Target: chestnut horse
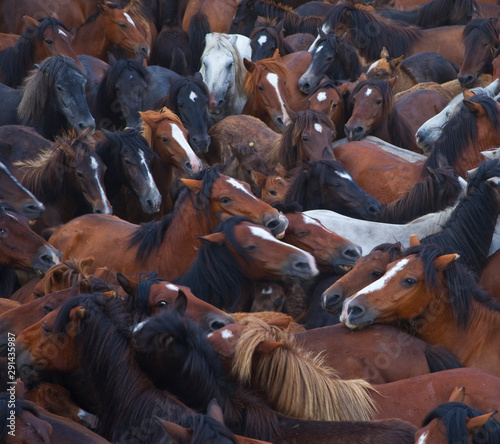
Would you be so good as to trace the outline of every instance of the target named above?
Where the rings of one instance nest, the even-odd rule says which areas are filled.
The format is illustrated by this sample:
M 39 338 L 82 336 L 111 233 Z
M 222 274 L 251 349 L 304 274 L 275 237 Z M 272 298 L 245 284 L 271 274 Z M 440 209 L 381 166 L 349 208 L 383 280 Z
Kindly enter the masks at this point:
M 165 218 L 158 222 L 139 227 L 119 219 L 102 215 L 89 215 L 78 218 L 55 230 L 49 242 L 62 251 L 63 259 L 69 257 L 82 258 L 91 255 L 96 259 L 93 269 L 103 265 L 132 278 L 137 278 L 139 272 L 146 270 L 158 271 L 159 276 L 169 279 L 173 279 L 185 273 L 193 263 L 201 242 L 197 237 L 210 234 L 219 223 L 219 212 L 235 215 L 244 215 L 270 228 L 275 235 L 283 233 L 286 227 L 285 222 L 280 220 L 278 211 L 258 199 L 250 193 L 248 185 L 220 174 L 217 168 L 212 168 L 201 173 L 194 179 L 181 179 L 187 187 L 179 198 L 173 215 Z M 114 249 L 108 249 L 112 238 Z M 103 236 L 107 239 L 104 243 Z

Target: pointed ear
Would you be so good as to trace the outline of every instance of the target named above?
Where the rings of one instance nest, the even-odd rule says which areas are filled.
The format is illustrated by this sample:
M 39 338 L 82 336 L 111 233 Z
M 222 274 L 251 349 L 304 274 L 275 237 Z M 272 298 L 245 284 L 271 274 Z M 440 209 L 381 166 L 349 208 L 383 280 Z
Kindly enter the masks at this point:
M 74 321 L 79 321 L 85 318 L 86 312 L 85 308 L 79 306 L 74 308 L 70 311 L 70 313 L 69 318 Z
M 94 258 L 93 256 L 89 256 L 81 260 L 79 266 L 82 271 L 82 273 L 87 273 L 89 267 L 90 268 L 94 262 Z
M 244 57 L 243 62 L 245 67 L 248 72 L 253 72 L 255 68 L 255 63 L 252 62 L 245 58 Z
M 475 432 L 486 424 L 486 423 L 497 411 L 489 413 L 483 415 L 472 418 L 466 418 L 466 426 L 467 430 L 471 433 Z
M 284 167 L 279 163 L 278 163 L 275 168 L 274 173 L 275 171 L 276 175 L 280 176 L 284 178 L 286 175 L 286 171 Z
M 472 91 L 466 89 L 463 93 L 464 99 L 465 100 L 470 100 L 473 96 L 474 98 L 475 93 Z
M 183 290 L 179 289 L 177 298 L 175 300 L 173 306 L 173 310 L 177 312 L 181 317 L 185 314 L 187 308 L 188 300 L 187 302 L 187 297 Z
M 393 77 L 388 80 L 388 82 L 391 88 L 393 88 L 395 83 L 397 79 L 397 76 Z
M 421 245 L 419 239 L 417 235 L 414 234 L 410 236 L 410 242 L 409 240 L 410 247 L 418 246 Z
M 179 425 L 165 420 L 154 415 L 155 422 L 160 425 L 167 434 L 169 436 L 176 442 L 184 443 L 192 441 L 193 431 L 192 429 L 185 428 Z
M 197 194 L 201 192 L 202 186 L 202 180 L 198 180 L 181 178 L 180 180 L 192 191 Z
M 277 348 L 285 346 L 284 345 L 284 341 L 263 341 L 257 346 L 256 351 L 256 352 L 261 354 L 262 355 L 268 355 L 273 353 Z
M 367 77 L 365 73 L 362 73 L 359 78 L 359 80 L 358 78 L 359 82 L 361 82 L 367 80 Z
M 403 58 L 403 56 L 401 56 L 397 58 L 390 61 L 390 66 L 394 69 L 399 68 L 402 62 Z
M 478 116 L 485 112 L 483 108 L 480 104 L 472 102 L 468 100 L 464 100 L 463 103 L 472 114 Z
M 266 179 L 267 177 L 263 174 L 257 171 L 251 170 L 251 176 L 253 180 L 257 186 L 262 187 L 265 185 Z
M 135 297 L 137 290 L 137 282 L 135 282 L 129 279 L 124 275 L 121 273 L 117 273 L 116 277 L 118 282 L 125 292 L 129 295 L 133 297 Z
M 389 57 L 389 53 L 385 46 L 382 49 L 381 54 L 380 52 L 380 57 L 383 58 L 388 59 Z
M 218 403 L 216 397 L 209 402 L 207 409 L 207 415 L 214 419 L 218 421 L 219 423 L 224 424 L 224 419 L 222 410 Z
M 53 18 L 57 20 L 60 20 L 58 15 L 55 11 L 51 11 L 53 12 L 50 12 L 49 17 Z
M 205 236 L 199 237 L 197 238 L 199 239 L 203 242 L 208 242 L 220 245 L 224 244 L 225 240 L 225 234 L 221 232 L 217 232 L 219 233 L 213 233 Z
M 277 60 L 281 59 L 280 58 L 279 50 L 280 49 L 276 48 L 273 54 L 272 59 Z
M 450 402 L 454 402 L 463 403 L 465 398 L 465 387 L 463 386 L 461 387 L 455 387 L 455 388 L 450 396 L 449 401 Z
M 452 253 L 452 254 L 443 255 L 438 257 L 433 261 L 435 267 L 438 272 L 443 271 L 453 264 L 454 262 L 458 260 L 460 256 L 456 253 Z
M 348 92 L 349 84 L 350 83 L 346 82 L 338 86 L 337 85 L 337 89 L 341 97 L 342 97 Z
M 27 15 L 23 16 L 23 19 L 26 24 L 26 26 L 31 26 L 38 27 L 40 26 L 40 22 L 39 22 L 35 19 Z

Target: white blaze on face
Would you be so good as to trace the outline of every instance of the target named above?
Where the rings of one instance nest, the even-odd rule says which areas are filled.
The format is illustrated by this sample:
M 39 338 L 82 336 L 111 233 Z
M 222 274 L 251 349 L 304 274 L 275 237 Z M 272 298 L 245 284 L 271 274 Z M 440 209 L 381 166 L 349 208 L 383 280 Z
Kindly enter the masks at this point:
M 261 293 L 265 295 L 273 294 L 272 293 L 272 287 L 270 287 L 262 289 Z
M 318 53 L 323 49 L 324 45 L 319 46 L 316 50 L 316 53 Z
M 308 216 L 302 213 L 302 217 L 305 224 L 309 225 L 313 225 L 318 226 L 326 230 L 326 228 L 319 222 L 315 219 Z
M 265 35 L 263 35 L 259 37 L 258 42 L 261 47 L 264 43 L 268 42 L 267 41 L 267 36 Z
M 135 325 L 132 332 L 135 333 L 143 328 L 143 326 L 150 320 L 148 319 L 145 320 Z
M 233 337 L 233 333 L 229 330 L 227 329 L 225 329 L 221 331 L 221 337 L 224 339 L 228 339 Z
M 192 90 L 189 96 L 190 100 L 193 100 L 191 101 L 195 102 L 195 99 L 198 97 L 197 94 L 193 91 Z
M 322 133 L 322 126 L 320 124 L 316 123 L 314 125 L 315 130 L 320 133 Z
M 325 101 L 327 99 L 327 95 L 326 92 L 322 91 L 317 94 L 317 100 L 320 102 Z
M 67 37 L 67 33 L 62 30 L 63 29 L 58 28 L 58 33 L 66 37 Z
M 128 13 L 125 12 L 124 15 L 127 20 L 132 26 L 136 27 L 135 23 L 134 22 Z
M 279 91 L 278 84 L 278 75 L 274 73 L 268 73 L 266 77 L 268 81 L 275 90 L 279 101 L 283 117 L 283 122 L 285 126 L 289 124 L 291 120 L 285 108 L 284 103 Z
M 372 91 L 372 90 L 371 88 L 367 88 L 366 93 L 365 91 L 365 96 L 367 97 L 371 95 Z
M 142 150 L 137 151 L 141 160 L 141 164 L 145 167 L 148 183 L 148 185 L 151 191 L 154 189 L 158 191 L 149 167 L 147 163 L 146 162 L 144 154 Z
M 347 173 L 345 172 L 335 171 L 335 172 L 339 177 L 343 178 L 352 182 L 354 182 L 353 178 Z
M 427 437 L 428 433 L 429 432 L 424 432 L 419 438 L 417 444 L 425 444 L 426 442 Z
M 367 73 L 369 72 L 373 69 L 375 69 L 378 65 L 379 61 L 376 61 L 373 63 L 372 64 L 367 71 Z
M 178 292 L 179 291 L 179 287 L 170 283 L 165 285 L 168 290 L 169 288 L 169 290 Z
M 108 201 L 105 194 L 104 188 L 100 180 L 98 173 L 98 165 L 99 167 L 97 160 L 93 157 L 91 157 L 91 167 L 94 171 L 96 183 L 97 183 L 102 202 L 104 205 L 104 212 L 107 214 L 111 214 L 111 209 L 108 204 Z
M 172 136 L 175 141 L 179 144 L 184 151 L 190 162 L 193 172 L 198 172 L 202 167 L 201 161 L 196 155 L 190 146 L 184 135 L 184 134 L 177 124 L 173 123 L 171 124 L 172 132 Z
M 235 179 L 234 178 L 230 178 L 226 181 L 234 187 L 255 199 L 257 199 L 256 196 L 255 196 L 249 191 L 239 182 Z
M 275 238 L 272 234 L 262 227 L 250 226 L 249 228 L 252 234 L 257 237 L 264 239 L 269 242 L 275 242 L 283 245 L 283 243 Z M 306 256 L 307 261 L 312 271 L 313 276 L 317 275 L 319 272 L 317 268 L 315 260 L 313 256 L 309 253 L 289 244 L 285 244 L 293 250 L 295 250 L 299 253 Z

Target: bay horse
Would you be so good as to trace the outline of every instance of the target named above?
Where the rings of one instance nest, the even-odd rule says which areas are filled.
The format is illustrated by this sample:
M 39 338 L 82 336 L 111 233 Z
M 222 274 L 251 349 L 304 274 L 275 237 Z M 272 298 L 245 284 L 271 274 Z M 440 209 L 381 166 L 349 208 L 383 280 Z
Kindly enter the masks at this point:
M 144 57 L 148 57 L 150 52 L 150 48 L 148 43 L 129 14 L 121 9 L 116 5 L 109 2 L 97 3 L 98 11 L 94 14 L 87 18 L 87 20 L 73 31 L 74 36 L 73 43 L 75 53 L 89 55 L 107 61 L 108 55 L 114 45 L 124 48 L 126 50 L 134 52 L 136 56 L 140 55 Z
M 289 186 L 289 180 L 285 178 L 286 173 L 282 166 L 279 163 L 272 174 L 267 176 L 256 171 L 252 170 L 252 180 L 255 182 L 256 186 L 260 188 L 257 195 L 264 201 L 272 205 L 281 202 L 285 196 Z
M 208 89 L 209 97 L 210 126 L 227 116 L 240 114 L 247 100 L 244 84 L 246 69 L 243 63 L 243 57 L 251 58 L 251 53 L 240 52 L 240 48 L 237 44 L 239 38 L 226 34 L 213 33 L 206 36 L 207 40 L 205 48 L 201 57 L 201 67 L 200 72 Z
M 149 73 L 142 65 L 142 58 L 139 60 L 121 60 L 113 62 L 99 84 L 89 95 L 89 100 L 94 117 L 95 116 L 97 128 L 103 128 L 109 130 L 119 130 L 128 127 L 137 127 L 140 122 L 139 111 L 143 111 L 143 104 L 148 86 L 149 78 Z
M 72 59 L 81 70 L 83 66 L 77 57 L 72 47 L 72 39 L 66 27 L 56 17 L 46 17 L 38 21 L 28 16 L 23 16 L 27 26 L 19 39 L 12 47 L 4 49 L 0 52 L 0 81 L 6 85 L 15 88 L 19 87 L 28 73 L 34 68 L 35 64 L 42 62 L 46 58 L 59 55 L 66 56 Z
M 411 320 L 417 336 L 432 344 L 444 345 L 466 365 L 484 369 L 499 375 L 498 360 L 496 355 L 487 351 L 490 347 L 495 347 L 496 337 L 495 321 L 500 315 L 500 306 L 477 285 L 471 273 L 462 265 L 457 262 L 458 254 L 443 254 L 441 249 L 432 245 L 412 247 L 406 251 L 403 258 L 389 265 L 387 273 L 378 280 L 358 292 L 344 302 L 341 319 L 349 328 L 361 328 L 365 325 L 375 322 L 385 323 L 400 320 Z M 390 294 L 391 300 L 379 295 Z
M 376 220 L 380 214 L 381 206 L 378 201 L 363 191 L 339 162 L 332 160 L 321 160 L 321 161 L 306 163 L 293 180 L 283 202 L 286 206 L 297 202 L 305 210 L 323 208 L 339 212 L 348 216 L 369 220 Z
M 38 68 L 34 69 L 25 81 L 25 87 L 22 98 L 17 110 L 20 122 L 10 122 L 16 124 L 22 122 L 33 127 L 46 138 L 53 139 L 62 132 L 73 128 L 80 133 L 87 128 L 95 129 L 95 120 L 90 113 L 85 96 L 85 88 L 86 78 L 79 66 L 71 59 L 65 56 L 58 56 L 45 59 Z
M 200 173 L 193 179 L 181 179 L 187 187 L 178 199 L 174 213 L 158 222 L 139 227 L 119 219 L 101 215 L 85 216 L 78 218 L 55 230 L 49 242 L 62 251 L 63 259 L 69 257 L 82 258 L 91 255 L 95 258 L 94 269 L 100 266 L 106 266 L 131 278 L 137 278 L 139 271 L 158 271 L 159 276 L 168 279 L 174 279 L 186 272 L 193 263 L 201 243 L 197 238 L 212 233 L 219 223 L 218 214 L 243 215 L 268 227 L 276 235 L 283 233 L 286 227 L 284 217 L 280 219 L 279 212 L 250 194 L 249 185 L 220 174 L 218 168 L 213 167 Z M 101 237 L 103 233 L 114 238 L 115 247 L 113 252 L 102 242 Z
M 253 224 L 249 219 L 239 216 L 234 216 L 221 223 L 212 234 L 199 238 L 204 242 L 199 250 L 196 261 L 186 273 L 177 279 L 175 283 L 189 287 L 194 294 L 201 299 L 214 305 L 218 308 L 232 311 L 249 311 L 250 305 L 248 288 L 253 280 L 273 280 L 294 279 L 306 281 L 318 274 L 314 257 L 309 253 L 289 244 L 281 242 L 271 235 L 271 232 L 260 226 Z
M 324 75 L 335 82 L 346 81 L 355 82 L 361 74 L 361 63 L 356 49 L 352 43 L 343 37 L 340 37 L 332 33 L 325 34 L 320 30 L 319 37 L 312 58 L 311 62 L 307 70 L 300 78 L 298 82 L 299 89 L 305 94 L 309 94 L 318 86 Z
M 36 224 L 37 229 L 41 230 L 67 222 L 76 216 L 90 211 L 101 214 L 111 214 L 112 210 L 104 189 L 104 175 L 105 167 L 102 161 L 94 151 L 93 141 L 88 138 L 88 130 L 78 137 L 71 139 L 59 139 L 52 148 L 41 152 L 34 158 L 13 163 L 20 181 L 44 203 L 46 210 Z
M 287 109 L 288 103 L 287 92 L 285 87 L 288 75 L 288 71 L 286 67 L 279 59 L 279 54 L 276 53 L 272 58 L 260 60 L 254 63 L 244 58 L 244 64 L 247 71 L 244 81 L 244 89 L 248 98 L 246 103 L 242 110 L 242 114 L 248 114 L 259 118 L 272 129 L 282 133 L 291 120 Z
M 115 214 L 121 215 L 116 211 L 115 202 L 123 188 L 127 188 L 141 204 L 142 211 L 149 215 L 159 212 L 162 199 L 151 172 L 151 166 L 154 155 L 146 140 L 140 135 L 136 129 L 132 128 L 114 133 L 104 130 L 105 140 L 97 143 L 95 151 L 106 167 L 104 175 L 104 184 L 108 198 L 115 209 Z
M 383 47 L 387 48 L 388 52 L 396 58 L 402 55 L 406 57 L 421 52 L 436 52 L 457 65 L 462 63 L 464 55 L 464 47 L 460 39 L 464 26 L 445 26 L 437 28 L 423 30 L 418 28 L 393 22 L 378 15 L 350 3 L 345 3 L 333 7 L 326 15 L 322 27 L 323 33 L 334 32 L 339 35 L 347 31 L 346 38 L 350 40 L 358 50 L 361 56 L 370 63 L 377 61 Z M 309 51 L 313 51 L 316 45 L 314 42 Z
M 500 47 L 500 42 L 498 36 L 498 19 L 489 19 L 477 18 L 468 23 L 464 29 L 462 38 L 465 46 L 465 50 L 464 59 L 458 74 L 458 79 L 462 88 L 470 88 L 481 73 L 487 73 L 492 74 L 493 70 L 492 63 L 497 54 Z

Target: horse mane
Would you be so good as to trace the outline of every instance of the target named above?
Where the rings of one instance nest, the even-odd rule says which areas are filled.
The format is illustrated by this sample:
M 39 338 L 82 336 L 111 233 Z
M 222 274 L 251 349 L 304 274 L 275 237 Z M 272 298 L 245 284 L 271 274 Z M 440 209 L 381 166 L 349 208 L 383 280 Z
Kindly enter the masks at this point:
M 440 156 L 444 157 L 448 165 L 454 167 L 456 166 L 464 150 L 469 144 L 476 145 L 478 140 L 478 132 L 476 116 L 469 111 L 466 106 L 462 103 L 451 119 L 443 125 L 441 134 L 432 147 L 431 153 L 423 166 L 436 169 L 440 166 Z M 497 102 L 493 99 L 484 94 L 475 94 L 469 101 L 480 104 L 485 109 L 488 119 L 493 123 L 496 130 L 500 132 L 500 112 L 497 107 Z
M 132 248 L 138 245 L 136 257 L 137 261 L 144 262 L 162 243 L 168 230 L 185 199 L 189 196 L 193 205 L 196 209 L 201 211 L 208 210 L 212 187 L 216 179 L 220 176 L 221 166 L 217 165 L 199 172 L 192 178 L 196 180 L 202 180 L 202 190 L 194 196 L 187 187 L 181 192 L 176 202 L 173 213 L 165 216 L 160 220 L 141 224 L 132 234 L 128 241 L 128 247 Z
M 77 134 L 73 133 L 65 134 L 66 138 L 58 138 L 51 148 L 41 151 L 37 158 L 15 162 L 14 166 L 18 167 L 21 175 L 20 182 L 28 189 L 40 200 L 45 203 L 53 202 L 60 198 L 60 195 L 64 193 L 68 168 L 73 161 L 77 162 L 81 159 L 94 154 L 93 146 L 94 140 L 90 136 L 91 129 L 87 127 L 78 137 L 71 139 L 67 138 Z
M 156 123 L 160 122 L 166 119 L 169 120 L 178 125 L 182 128 L 184 127 L 179 117 L 172 111 L 166 107 L 162 107 L 156 115 L 149 117 Z M 153 129 L 142 119 L 142 132 L 141 134 L 148 143 L 150 147 L 154 147 L 154 138 Z
M 243 288 L 242 281 L 248 280 L 245 276 L 244 270 L 240 264 L 235 258 L 234 253 L 224 245 L 220 245 L 210 242 L 202 244 L 199 249 L 196 261 L 186 273 L 174 282 L 178 285 L 187 286 L 199 298 L 219 308 L 234 311 L 240 302 Z M 251 265 L 252 259 L 248 254 L 238 243 L 234 235 L 234 228 L 244 221 L 251 222 L 248 218 L 241 216 L 234 216 L 219 224 L 214 233 L 223 232 L 232 250 Z
M 285 41 L 282 28 L 277 24 L 276 19 L 272 19 L 264 17 L 258 17 L 253 30 L 250 36 L 251 40 L 255 38 L 259 33 L 264 32 L 268 33 L 271 38 L 276 42 L 276 46 L 281 56 L 293 52 L 289 45 Z
M 69 70 L 73 70 L 85 77 L 85 75 L 77 65 L 75 61 L 66 56 L 58 55 L 59 56 L 50 57 L 44 60 L 38 68 L 34 69 L 24 81 L 24 93 L 18 108 L 18 116 L 22 121 L 31 126 L 40 121 L 46 112 L 47 103 L 51 97 L 55 95 L 55 85 L 56 79 Z
M 6 299 L 10 298 L 17 289 L 20 288 L 19 281 L 15 269 L 11 267 L 0 267 L 0 297 Z
M 150 19 L 154 24 L 155 20 L 152 9 L 152 2 L 149 3 L 141 0 L 130 0 L 128 4 L 123 8 L 123 11 L 132 15 L 135 17 L 146 33 L 146 42 L 152 42 L 152 36 L 150 26 Z
M 15 87 L 21 84 L 28 70 L 31 69 L 34 63 L 35 45 L 41 41 L 46 30 L 51 27 L 54 28 L 59 27 L 67 31 L 66 26 L 57 19 L 53 17 L 46 17 L 39 20 L 40 24 L 37 28 L 31 24 L 27 26 L 15 45 L 0 51 L 0 65 L 4 74 L 4 83 L 9 86 Z
M 12 409 L 10 405 L 10 393 L 0 393 L 0 442 L 4 442 L 8 432 L 10 429 L 7 427 L 9 423 L 9 416 Z M 40 415 L 34 404 L 29 402 L 22 399 L 16 399 L 15 403 L 13 408 L 16 416 L 22 415 L 22 413 L 26 411 L 31 413 L 37 417 L 40 417 Z
M 348 40 L 338 36 L 333 33 L 329 33 L 322 37 L 317 41 L 316 48 L 323 42 L 327 42 L 335 52 L 334 63 L 330 63 L 329 67 L 326 73 L 328 77 L 334 80 L 348 80 L 353 82 L 357 80 L 362 73 L 361 64 L 356 47 Z
M 250 95 L 257 90 L 257 87 L 261 72 L 266 70 L 277 75 L 282 78 L 287 79 L 288 75 L 288 71 L 286 67 L 282 61 L 271 58 L 260 60 L 254 63 L 255 69 L 251 72 L 247 71 L 244 81 L 244 88 L 245 94 Z
M 207 99 L 209 96 L 209 92 L 207 87 L 201 78 L 194 76 L 189 76 L 187 77 L 181 77 L 173 81 L 169 90 L 168 94 L 165 99 L 160 102 L 159 106 L 161 107 L 165 106 L 171 110 L 176 114 L 179 114 L 179 109 L 178 105 L 177 98 L 180 92 L 183 88 L 188 87 L 188 88 L 193 84 L 196 88 L 190 88 L 199 90 Z
M 499 41 L 498 32 L 493 24 L 493 19 L 475 18 L 468 23 L 465 27 L 462 34 L 462 38 L 464 39 L 474 30 L 478 30 L 482 33 L 486 35 L 488 39 L 495 43 L 496 43 L 497 48 L 500 43 Z
M 149 302 L 150 290 L 153 285 L 159 282 L 164 282 L 165 279 L 157 277 L 157 273 L 154 273 L 149 276 L 145 278 L 140 280 L 137 284 L 137 288 L 136 292 L 135 297 L 131 298 L 133 301 L 134 311 L 137 311 L 139 315 L 151 316 L 151 311 L 149 307 Z
M 365 380 L 341 380 L 334 370 L 324 365 L 322 355 L 314 355 L 301 348 L 293 337 L 277 327 L 269 325 L 262 321 L 252 317 L 242 319 L 241 324 L 250 326 L 242 334 L 237 343 L 231 374 L 243 383 L 255 383 L 265 395 L 273 408 L 286 415 L 301 419 L 332 421 L 369 421 L 374 415 L 377 409 L 368 392 L 375 389 Z M 258 347 L 264 341 L 283 342 L 282 346 L 278 347 L 271 353 L 261 357 L 256 365 L 253 359 Z
M 388 223 L 393 223 L 400 224 L 407 223 L 425 214 L 440 211 L 454 204 L 459 196 L 462 190 L 456 174 L 450 167 L 444 167 L 433 171 L 420 182 L 416 183 L 406 194 L 396 201 L 383 206 L 379 220 Z
M 483 415 L 484 413 L 463 403 L 457 402 L 448 402 L 439 406 L 426 415 L 421 426 L 426 427 L 433 419 L 440 419 L 446 431 L 447 441 L 451 443 L 470 443 L 468 431 L 466 425 L 466 419 Z M 491 417 L 473 436 L 472 444 L 477 444 L 485 442 L 492 444 L 500 444 L 500 423 Z
M 79 260 L 71 258 L 53 266 L 49 270 L 45 275 L 43 279 L 44 284 L 43 289 L 44 294 L 49 294 L 55 282 L 54 274 L 62 274 L 62 282 L 63 280 L 65 288 L 69 288 L 90 277 L 90 268 L 92 264 L 85 259 Z M 61 281 L 59 277 L 57 281 Z
M 252 7 L 256 15 L 273 19 L 281 19 L 289 15 L 297 15 L 290 6 L 286 5 L 282 3 L 269 0 L 252 0 Z
M 459 262 L 453 262 L 444 272 L 446 283 L 453 312 L 459 328 L 463 329 L 467 328 L 471 312 L 473 310 L 472 303 L 473 300 L 490 310 L 500 313 L 500 304 L 478 285 L 471 271 L 465 266 Z M 434 266 L 434 259 L 447 253 L 442 248 L 434 244 L 430 243 L 408 248 L 403 254 L 403 258 L 414 254 L 421 259 L 424 265 L 424 278 L 429 289 L 435 290 L 439 289 L 439 285 L 437 272 Z
M 289 36 L 298 33 L 308 33 L 317 36 L 318 34 L 318 28 L 320 28 L 323 23 L 323 17 L 313 16 L 303 17 L 296 14 L 286 14 L 283 20 L 283 27 L 285 36 Z
M 318 123 L 328 128 L 332 129 L 335 136 L 336 132 L 330 119 L 325 114 L 315 110 L 304 110 L 296 113 L 296 118 L 285 129 L 272 148 L 264 153 L 265 160 L 266 164 L 274 165 L 280 163 L 287 171 L 296 167 L 301 160 L 301 151 L 303 143 L 301 136 L 306 129 L 312 128 L 314 124 Z
M 206 46 L 202 54 L 201 59 L 207 56 L 213 50 L 225 52 L 233 59 L 235 78 L 235 90 L 241 95 L 244 90 L 244 81 L 246 69 L 243 63 L 242 58 L 237 48 L 230 43 L 227 36 L 220 34 L 213 34 L 212 37 Z
M 439 26 L 445 26 L 441 23 L 443 18 L 447 19 L 446 25 L 453 25 L 466 19 L 467 23 L 471 19 L 476 8 L 476 4 L 475 0 L 434 0 L 427 3 L 418 8 L 416 26 L 423 28 L 430 28 L 439 24 Z
M 488 178 L 500 176 L 500 164 L 496 158 L 480 165 L 476 175 L 469 187 L 468 194 L 465 198 L 461 200 L 447 221 L 443 230 L 439 232 L 422 239 L 421 243 L 431 243 L 437 245 L 451 253 L 456 252 L 460 254 L 460 261 L 466 265 L 470 270 L 479 275 L 486 261 L 496 224 L 496 219 L 500 211 L 500 206 L 497 201 L 496 194 L 486 182 Z
M 94 22 L 102 13 L 103 15 L 103 10 L 99 9 L 95 13 L 91 15 L 81 24 L 77 27 L 72 29 L 71 31 L 73 34 L 81 28 L 88 24 Z M 108 1 L 106 4 L 110 9 L 121 9 L 119 5 Z
M 122 442 L 137 436 L 147 436 L 151 442 L 159 442 L 164 432 L 152 425 L 154 415 L 166 418 L 171 421 L 176 421 L 191 411 L 173 398 L 169 393 L 155 389 L 148 377 L 141 372 L 133 357 L 129 344 L 129 330 L 132 323 L 131 318 L 120 298 L 110 298 L 99 294 L 76 296 L 65 303 L 58 314 L 54 326 L 54 333 L 66 332 L 70 311 L 76 307 L 84 307 L 85 316 L 74 338 L 76 350 L 92 384 L 98 387 L 95 391 L 98 404 L 114 405 L 114 409 L 100 408 L 98 430 L 101 435 L 114 442 Z
M 390 54 L 395 57 L 406 55 L 414 42 L 420 39 L 421 34 L 421 30 L 413 26 L 401 25 L 376 14 L 357 8 L 353 3 L 345 3 L 336 6 L 331 9 L 325 17 L 324 23 L 330 26 L 331 30 L 335 30 L 340 23 L 344 23 L 348 27 L 347 37 L 368 61 L 378 60 L 381 50 L 385 46 Z
M 399 242 L 395 242 L 397 243 L 384 243 L 377 246 L 372 249 L 371 252 L 379 251 L 382 252 L 388 253 L 390 257 L 390 261 L 393 262 L 399 258 L 400 258 L 403 252 L 403 247 L 401 243 Z

